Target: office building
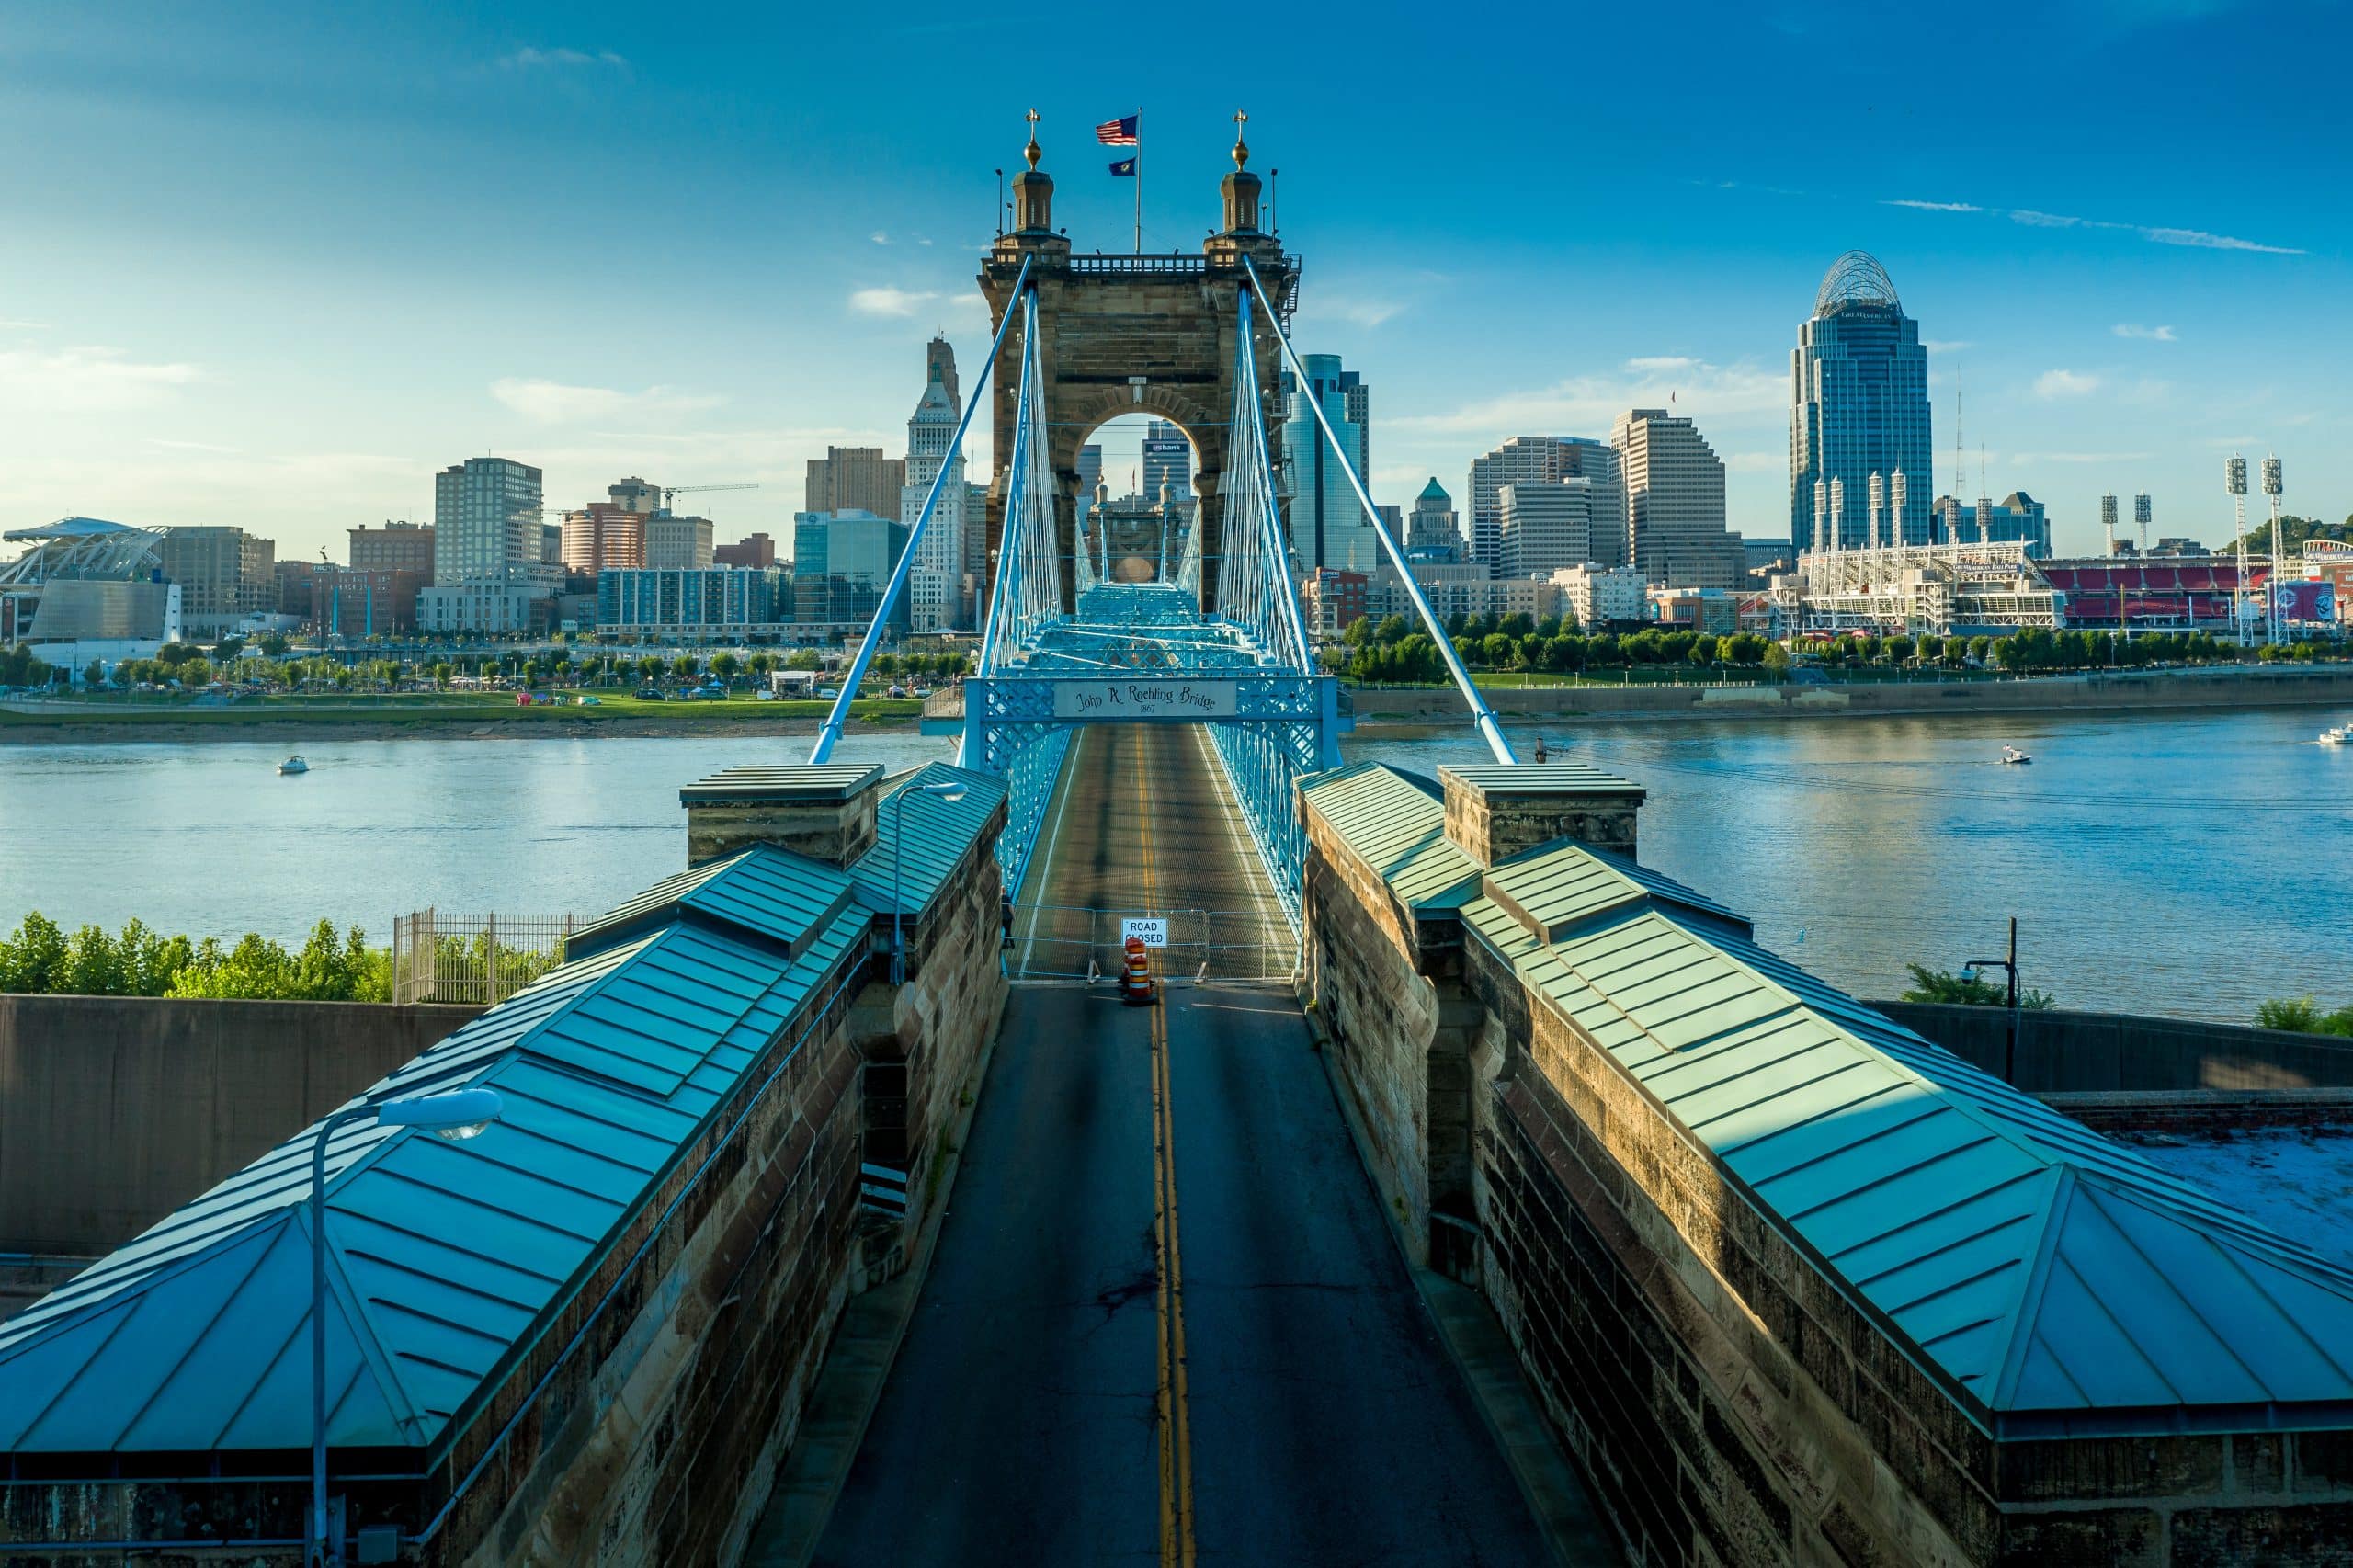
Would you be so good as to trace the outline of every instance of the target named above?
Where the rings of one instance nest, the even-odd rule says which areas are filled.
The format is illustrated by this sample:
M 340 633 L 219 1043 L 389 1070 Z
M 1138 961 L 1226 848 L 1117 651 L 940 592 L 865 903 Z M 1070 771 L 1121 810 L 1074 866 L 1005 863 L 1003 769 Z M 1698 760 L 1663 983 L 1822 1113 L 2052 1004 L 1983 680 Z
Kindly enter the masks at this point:
M 1470 561 L 1491 566 L 1500 566 L 1502 536 L 1501 488 L 1511 483 L 1547 484 L 1572 478 L 1586 479 L 1591 484 L 1593 548 L 1588 558 L 1605 565 L 1626 564 L 1625 494 L 1618 454 L 1608 444 L 1577 437 L 1519 437 L 1472 461 L 1470 473 L 1471 523 L 1469 533 Z
M 1500 533 L 1495 575 L 1501 579 L 1546 576 L 1558 568 L 1597 561 L 1594 483 L 1586 478 L 1569 478 L 1552 483 L 1522 482 L 1503 485 L 1498 494 Z
M 1930 540 L 1931 433 L 1925 351 L 1915 321 L 1904 314 L 1888 273 L 1874 257 L 1857 250 L 1841 256 L 1827 272 L 1791 358 L 1790 514 L 1792 538 L 1801 551 L 1835 543 L 1839 550 L 1864 549 L 1870 541 L 1872 485 L 1876 478 L 1883 502 L 1879 536 L 1886 542 L 1926 543 Z
M 767 569 L 776 565 L 777 559 L 774 542 L 765 531 L 751 534 L 737 542 L 715 547 L 712 562 L 717 566 L 750 570 Z
M 1079 449 L 1075 465 L 1079 484 L 1077 493 L 1083 505 L 1093 497 L 1102 481 L 1103 452 L 1100 444 L 1085 444 Z
M 1996 502 L 1984 500 L 1968 506 L 1953 496 L 1938 496 L 1933 504 L 1933 516 L 1938 519 L 1939 542 L 1962 544 L 1991 543 L 2023 543 L 2030 559 L 2042 560 L 2052 556 L 2046 506 L 2019 490 Z
M 1760 538 L 1743 535 L 1740 539 L 1744 565 L 1748 578 L 1761 580 L 1760 574 L 1790 569 L 1795 563 L 1794 541 L 1787 538 Z
M 428 582 L 434 573 L 434 527 L 412 522 L 388 520 L 380 528 L 361 526 L 347 529 L 347 564 L 357 571 L 411 571 Z
M 1324 568 L 1308 574 L 1300 584 L 1302 615 L 1310 638 L 1325 642 L 1340 636 L 1349 625 L 1368 614 L 1371 580 L 1366 574 Z
M 935 338 L 926 349 L 926 383 L 908 424 L 904 482 L 893 511 L 911 537 L 946 463 L 947 472 L 910 568 L 904 606 L 908 627 L 919 634 L 957 627 L 962 619 L 967 489 L 965 464 L 961 453 L 949 464 L 949 453 L 962 410 L 951 387 L 956 376 L 953 353 L 944 340 Z
M 663 509 L 666 504 L 660 488 L 637 476 L 631 476 L 608 488 L 609 505 L 626 512 L 647 516 Z
M 1317 423 L 1309 403 L 1321 409 L 1360 473 L 1364 471 L 1364 431 L 1347 418 L 1347 398 L 1339 358 L 1332 355 L 1308 355 L 1302 359 L 1310 383 L 1302 388 L 1288 370 L 1283 381 L 1286 416 L 1280 429 L 1289 544 L 1297 570 L 1303 574 L 1325 566 L 1368 574 L 1381 563 L 1381 551 L 1354 489 Z
M 961 618 L 964 625 L 978 629 L 980 607 L 987 592 L 986 585 L 993 568 L 987 534 L 987 485 L 968 481 L 965 494 L 965 516 L 968 523 L 964 532 L 965 562 L 961 596 Z
M 896 517 L 905 479 L 905 460 L 886 457 L 881 448 L 829 448 L 825 458 L 808 460 L 803 510 L 813 513 L 863 511 L 879 516 Z
M 434 634 L 508 636 L 525 633 L 543 625 L 551 597 L 528 576 L 483 578 L 432 584 L 416 595 L 416 623 L 419 631 Z
M 824 625 L 858 629 L 870 622 L 907 540 L 908 529 L 899 520 L 859 509 L 833 512 L 803 512 L 796 515 L 793 559 L 793 619 L 805 627 Z M 892 616 L 891 630 L 904 636 L 909 625 L 910 610 L 904 595 Z
M 1724 468 L 1690 419 L 1655 409 L 1634 409 L 1618 417 L 1609 440 L 1619 458 L 1627 502 L 1629 548 L 1626 562 L 1641 570 L 1646 580 L 1729 590 L 1743 584 L 1747 571 L 1740 540 L 1726 529 Z
M 1587 631 L 1597 631 L 1641 622 L 1646 616 L 1646 582 L 1640 569 L 1631 566 L 1605 567 L 1594 562 L 1553 570 L 1550 580 L 1563 592 L 1563 613 Z
M 1739 597 L 1716 588 L 1652 585 L 1646 590 L 1652 617 L 1662 629 L 1682 630 L 1717 635 L 1731 635 L 1739 630 Z
M 1149 422 L 1142 445 L 1141 496 L 1147 501 L 1157 501 L 1165 484 L 1174 498 L 1180 503 L 1191 500 L 1192 446 L 1181 427 L 1173 423 L 1156 419 Z
M 563 532 L 562 563 L 568 574 L 594 576 L 607 571 L 638 569 L 646 566 L 648 517 L 610 500 L 564 514 L 561 526 Z
M 1535 623 L 1563 613 L 1565 596 L 1560 585 L 1549 578 L 1502 578 L 1478 563 L 1410 562 L 1411 574 L 1441 622 L 1461 616 L 1500 617 L 1525 613 Z M 1373 576 L 1365 612 L 1378 619 L 1394 613 L 1413 618 L 1416 613 L 1394 568 L 1384 566 Z
M 437 474 L 433 573 L 436 585 L 504 579 L 524 569 L 541 565 L 540 521 L 542 500 L 542 471 L 506 458 L 471 458 Z
M 791 579 L 777 568 L 745 569 L 721 567 L 702 569 L 648 569 L 603 572 L 597 578 L 595 623 L 600 632 L 652 636 L 684 642 L 730 642 L 788 635 L 792 622 Z
M 644 566 L 650 570 L 678 571 L 709 571 L 714 564 L 713 523 L 706 517 L 676 515 L 665 508 L 642 519 L 645 542 Z
M 1462 542 L 1457 516 L 1450 496 L 1433 475 L 1416 498 L 1408 516 L 1403 546 L 1412 557 L 1434 561 L 1452 562 L 1461 560 Z
M 275 543 L 233 526 L 202 526 L 164 528 L 156 548 L 157 564 L 165 580 L 180 585 L 182 622 L 186 636 L 208 640 L 232 631 L 249 618 L 276 613 Z
M 298 617 L 325 633 L 354 641 L 381 634 L 407 633 L 416 627 L 416 601 L 429 581 L 428 574 L 403 569 L 340 569 L 323 565 L 308 582 L 308 608 L 300 612 L 282 599 L 279 613 Z M 290 585 L 281 577 L 280 594 L 287 595 Z
M 1339 374 L 1339 389 L 1347 418 L 1358 433 L 1355 457 L 1358 475 L 1369 486 L 1370 483 L 1369 386 L 1356 370 L 1342 369 Z

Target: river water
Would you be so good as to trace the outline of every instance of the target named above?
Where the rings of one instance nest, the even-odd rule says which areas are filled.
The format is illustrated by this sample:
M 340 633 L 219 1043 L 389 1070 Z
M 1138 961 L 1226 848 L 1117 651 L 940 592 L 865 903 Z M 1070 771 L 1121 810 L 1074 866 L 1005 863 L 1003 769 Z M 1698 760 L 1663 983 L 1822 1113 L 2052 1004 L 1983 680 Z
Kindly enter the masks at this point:
M 2353 1002 L 2353 750 L 2312 744 L 2328 716 L 2311 710 L 2106 717 L 2006 715 L 1552 724 L 1549 744 L 1646 786 L 1641 858 L 1750 915 L 1765 943 L 1859 994 L 1894 995 L 1910 960 L 1942 968 L 2000 953 L 2016 914 L 2024 978 L 2067 1006 L 2245 1020 L 2264 997 L 2313 994 L 2336 1006 Z M 414 739 L 307 742 L 308 776 L 278 778 L 283 742 L 0 745 L 0 926 L 35 908 L 67 926 L 141 919 L 165 931 L 294 937 L 324 916 L 388 941 L 392 915 L 430 904 L 449 914 L 595 914 L 684 866 L 684 819 L 675 790 L 731 763 L 800 761 L 806 739 Z M 1351 742 L 1347 755 L 1433 773 L 1442 762 L 1485 760 L 1468 726 L 1441 737 Z M 939 739 L 851 736 L 839 756 L 900 767 L 947 754 Z M 1998 766 L 2004 743 L 2032 752 L 2032 767 Z M 1514 731 L 1524 756 L 1535 733 Z

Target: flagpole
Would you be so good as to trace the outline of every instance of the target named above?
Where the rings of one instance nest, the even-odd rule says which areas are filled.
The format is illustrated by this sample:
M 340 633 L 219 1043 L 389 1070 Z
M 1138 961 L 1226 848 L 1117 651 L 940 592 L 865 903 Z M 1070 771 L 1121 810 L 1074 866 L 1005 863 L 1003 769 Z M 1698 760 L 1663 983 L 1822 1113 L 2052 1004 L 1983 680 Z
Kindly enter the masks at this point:
M 1134 225 L 1134 254 L 1141 256 L 1141 202 L 1142 182 L 1141 150 L 1141 109 L 1140 105 L 1136 112 L 1137 134 L 1135 163 Z

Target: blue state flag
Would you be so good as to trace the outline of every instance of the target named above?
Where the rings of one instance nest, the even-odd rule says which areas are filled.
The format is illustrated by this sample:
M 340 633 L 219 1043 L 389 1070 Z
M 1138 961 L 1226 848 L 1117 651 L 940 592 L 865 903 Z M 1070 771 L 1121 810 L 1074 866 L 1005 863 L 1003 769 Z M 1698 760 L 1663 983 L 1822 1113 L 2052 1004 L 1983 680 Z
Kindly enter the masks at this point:
M 1138 159 L 1132 156 L 1128 158 L 1112 162 L 1108 165 L 1109 173 L 1115 176 L 1136 176 Z

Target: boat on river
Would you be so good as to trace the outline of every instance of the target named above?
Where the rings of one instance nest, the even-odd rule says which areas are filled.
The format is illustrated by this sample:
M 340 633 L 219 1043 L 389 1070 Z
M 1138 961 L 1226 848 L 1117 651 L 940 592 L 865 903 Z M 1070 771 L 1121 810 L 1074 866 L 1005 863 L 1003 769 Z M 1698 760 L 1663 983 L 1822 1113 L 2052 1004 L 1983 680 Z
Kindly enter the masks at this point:
M 1999 760 L 2002 765 L 2028 765 L 2032 763 L 2033 757 L 2029 754 L 2011 746 L 2005 745 Z
M 2318 744 L 2338 746 L 2353 744 L 2353 722 L 2332 727 L 2322 732 L 2318 738 Z
M 290 756 L 278 765 L 278 772 L 282 776 L 305 774 L 309 769 L 307 762 L 299 755 Z

